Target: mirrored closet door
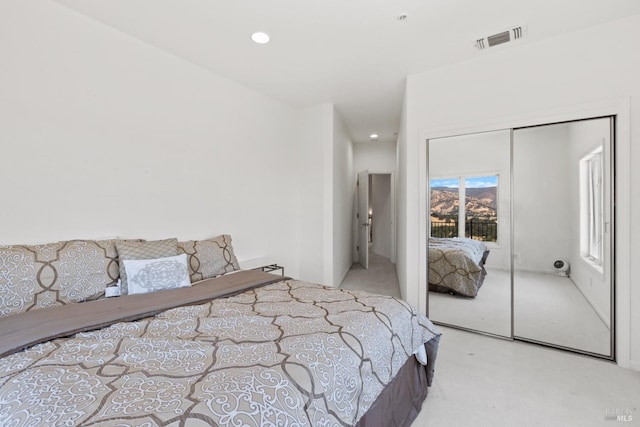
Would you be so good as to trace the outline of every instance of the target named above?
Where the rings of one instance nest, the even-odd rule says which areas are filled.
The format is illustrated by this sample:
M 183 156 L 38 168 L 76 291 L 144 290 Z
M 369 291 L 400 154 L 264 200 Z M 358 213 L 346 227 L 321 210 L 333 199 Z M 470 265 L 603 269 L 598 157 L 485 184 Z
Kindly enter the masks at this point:
M 430 235 L 428 255 L 429 315 L 432 320 L 485 333 L 511 337 L 510 221 L 510 129 L 490 132 L 434 139 L 428 141 Z
M 428 208 L 429 216 L 428 281 L 428 315 L 437 323 L 508 338 L 529 341 L 613 359 L 613 276 L 613 141 L 614 118 L 607 117 L 433 139 L 428 140 Z
M 611 184 L 612 118 L 602 118 L 517 129 L 513 132 L 513 261 L 514 299 L 514 337 L 605 356 L 612 356 L 611 324 L 612 320 L 612 199 Z

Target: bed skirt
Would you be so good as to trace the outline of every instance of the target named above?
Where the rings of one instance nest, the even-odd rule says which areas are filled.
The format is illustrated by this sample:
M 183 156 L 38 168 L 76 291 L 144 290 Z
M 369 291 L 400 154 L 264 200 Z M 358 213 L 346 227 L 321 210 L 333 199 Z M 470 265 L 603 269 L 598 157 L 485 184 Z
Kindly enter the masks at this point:
M 409 427 L 417 417 L 422 408 L 423 403 L 428 393 L 428 387 L 432 382 L 440 336 L 425 344 L 428 360 L 427 366 L 420 364 L 415 357 L 410 357 L 400 370 L 395 378 L 389 383 L 366 413 L 360 419 L 356 425 L 358 427 Z

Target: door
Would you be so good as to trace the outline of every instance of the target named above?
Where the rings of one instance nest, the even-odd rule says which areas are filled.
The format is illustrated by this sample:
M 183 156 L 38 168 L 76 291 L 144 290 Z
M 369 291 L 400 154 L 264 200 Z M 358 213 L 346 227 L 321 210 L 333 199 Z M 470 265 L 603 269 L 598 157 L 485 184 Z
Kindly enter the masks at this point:
M 358 174 L 357 184 L 358 192 L 358 210 L 357 214 L 358 232 L 358 243 L 357 247 L 359 263 L 366 269 L 368 269 L 368 252 L 369 230 L 370 225 L 368 217 L 369 203 L 369 171 L 364 171 L 359 173 Z
M 615 359 L 614 250 L 615 246 L 614 225 L 614 117 L 605 117 L 531 126 L 505 130 L 430 139 L 428 145 L 430 236 L 428 249 L 427 272 L 429 316 L 434 322 L 464 329 L 536 343 L 609 359 Z M 487 249 L 478 264 L 467 262 L 463 269 L 449 254 L 462 251 L 448 246 L 451 237 L 482 241 Z M 461 285 L 477 276 L 475 295 L 463 295 Z
M 531 341 L 609 358 L 614 358 L 613 333 L 613 256 L 612 197 L 613 191 L 611 154 L 613 145 L 613 118 L 607 117 L 513 129 L 513 243 L 514 335 L 516 339 Z
M 369 218 L 369 229 L 370 251 L 388 260 L 392 258 L 392 224 L 391 214 L 392 208 L 391 185 L 391 174 L 370 173 L 370 194 L 369 201 L 370 205 Z
M 430 231 L 427 274 L 428 282 L 429 317 L 436 322 L 490 334 L 511 338 L 511 297 L 510 204 L 511 160 L 510 156 L 511 130 L 506 130 L 495 131 L 431 139 L 428 142 L 429 189 L 430 199 Z M 456 248 L 456 242 L 464 246 Z

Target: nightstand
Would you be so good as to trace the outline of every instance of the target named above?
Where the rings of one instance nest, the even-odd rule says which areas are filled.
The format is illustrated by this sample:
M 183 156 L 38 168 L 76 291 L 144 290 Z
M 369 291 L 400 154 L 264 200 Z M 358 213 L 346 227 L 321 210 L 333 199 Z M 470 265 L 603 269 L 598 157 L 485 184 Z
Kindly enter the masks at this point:
M 281 276 L 284 276 L 284 267 L 279 265 L 277 262 L 272 259 L 268 258 L 259 258 L 255 259 L 245 260 L 239 262 L 241 269 L 246 270 L 259 270 L 265 272 L 272 273 L 280 270 Z

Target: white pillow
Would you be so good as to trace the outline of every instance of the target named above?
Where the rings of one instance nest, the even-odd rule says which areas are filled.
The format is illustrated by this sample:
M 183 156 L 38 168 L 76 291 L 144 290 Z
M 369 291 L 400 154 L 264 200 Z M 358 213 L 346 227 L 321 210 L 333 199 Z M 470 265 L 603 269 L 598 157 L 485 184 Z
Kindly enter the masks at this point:
M 138 260 L 123 260 L 128 280 L 128 294 L 139 294 L 152 292 L 160 290 L 191 286 L 187 264 L 187 254 L 154 259 Z

